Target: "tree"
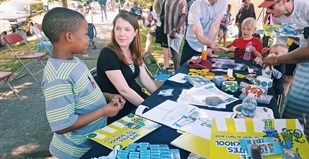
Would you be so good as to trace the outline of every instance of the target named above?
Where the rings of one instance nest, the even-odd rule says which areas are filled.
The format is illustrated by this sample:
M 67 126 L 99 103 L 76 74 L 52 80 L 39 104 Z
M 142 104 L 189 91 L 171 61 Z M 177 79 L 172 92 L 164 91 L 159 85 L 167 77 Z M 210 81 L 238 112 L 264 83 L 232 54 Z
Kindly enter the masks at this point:
M 66 0 L 60 0 L 62 1 L 62 5 L 63 7 L 68 8 L 68 1 Z
M 146 9 L 147 9 L 151 6 L 153 5 L 154 0 L 129 0 L 129 2 L 134 3 L 134 2 L 138 2 L 139 6 L 140 7 Z

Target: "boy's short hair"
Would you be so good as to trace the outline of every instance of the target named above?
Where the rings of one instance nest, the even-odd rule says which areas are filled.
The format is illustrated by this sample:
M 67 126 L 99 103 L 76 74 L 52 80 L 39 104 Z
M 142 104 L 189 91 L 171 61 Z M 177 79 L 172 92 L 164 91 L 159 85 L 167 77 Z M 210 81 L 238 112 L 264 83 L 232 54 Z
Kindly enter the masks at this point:
M 58 8 L 54 8 L 47 12 L 43 19 L 42 25 L 42 29 L 47 38 L 53 43 L 59 41 L 59 39 L 62 33 L 70 32 L 74 32 L 75 31 L 81 26 L 82 22 L 85 18 L 83 15 L 76 11 L 69 9 L 61 7 L 56 7 Z
M 274 51 L 276 55 L 280 55 L 283 54 L 288 53 L 288 47 L 286 45 L 279 43 L 273 45 L 269 48 L 272 50 L 273 48 L 273 52 Z
M 257 23 L 257 22 L 254 18 L 250 17 L 245 19 L 244 19 L 242 23 L 242 27 L 244 25 L 249 25 L 253 27 L 256 27 Z

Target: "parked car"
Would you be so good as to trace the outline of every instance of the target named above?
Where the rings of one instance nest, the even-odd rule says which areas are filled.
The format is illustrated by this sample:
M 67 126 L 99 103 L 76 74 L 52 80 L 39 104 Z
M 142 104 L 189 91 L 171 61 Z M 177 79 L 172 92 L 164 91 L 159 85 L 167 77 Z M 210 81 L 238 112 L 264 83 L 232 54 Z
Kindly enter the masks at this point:
M 10 22 L 7 20 L 0 20 L 0 47 L 1 47 L 5 45 L 2 39 L 2 36 L 9 34 L 13 31 L 12 30 Z
M 4 2 L 0 4 L 0 12 L 1 14 L 0 19 L 3 20 L 8 20 L 10 23 L 13 31 L 14 33 L 17 29 L 22 30 L 28 34 L 26 35 L 31 35 L 33 34 L 32 29 L 31 29 L 34 24 L 33 20 L 31 19 L 32 17 L 37 15 L 43 13 L 44 11 L 43 3 L 41 1 L 37 1 L 23 0 L 24 1 L 18 0 L 14 0 L 10 1 Z
M 53 1 L 48 3 L 49 10 L 50 10 L 57 7 L 62 7 L 62 3 L 58 1 Z

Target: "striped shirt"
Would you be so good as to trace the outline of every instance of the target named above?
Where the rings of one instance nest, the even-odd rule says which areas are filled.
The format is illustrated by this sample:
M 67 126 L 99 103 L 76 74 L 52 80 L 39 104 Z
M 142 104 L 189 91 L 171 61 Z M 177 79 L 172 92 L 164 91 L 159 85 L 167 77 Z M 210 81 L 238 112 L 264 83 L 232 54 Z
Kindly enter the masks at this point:
M 184 14 L 186 15 L 188 12 L 188 8 L 186 0 L 166 0 L 164 8 L 165 8 L 164 25 L 164 33 L 167 34 L 173 29 L 177 27 L 177 23 L 180 17 Z M 178 33 L 180 34 L 184 34 L 185 28 L 185 24 L 184 24 L 178 29 L 180 29 Z
M 53 132 L 65 129 L 73 125 L 77 120 L 79 115 L 90 113 L 106 105 L 106 101 L 100 89 L 97 85 L 85 64 L 77 58 L 70 60 L 62 60 L 50 58 L 49 59 L 44 70 L 42 84 L 42 90 L 45 98 L 46 106 L 46 115 L 51 128 Z M 74 131 L 62 134 L 58 134 L 54 133 L 50 146 L 50 153 L 60 159 L 64 158 L 67 159 L 72 159 L 79 158 L 90 149 L 90 142 L 87 138 L 87 135 L 96 130 L 106 125 L 106 117 L 103 117 L 81 128 Z
M 307 137 L 307 138 L 309 142 L 309 97 L 309 72 L 308 74 L 309 66 L 309 61 L 301 63 L 299 63 L 295 71 L 295 73 L 294 78 L 289 91 L 289 94 L 284 112 L 282 116 L 284 118 L 294 118 L 299 119 L 300 123 L 305 126 L 304 127 L 304 131 Z
M 208 1 L 204 0 L 197 0 L 195 1 L 194 1 L 190 8 L 188 16 L 188 22 L 189 26 L 187 29 L 186 35 L 186 39 L 191 48 L 198 52 L 200 52 L 203 50 L 204 44 L 200 43 L 196 37 L 191 27 L 192 25 L 199 24 L 202 26 L 204 35 L 206 37 L 208 37 L 209 32 L 211 24 L 214 22 L 219 15 L 223 15 L 226 13 L 226 9 L 228 4 L 228 0 L 219 0 L 215 3 L 212 6 Z

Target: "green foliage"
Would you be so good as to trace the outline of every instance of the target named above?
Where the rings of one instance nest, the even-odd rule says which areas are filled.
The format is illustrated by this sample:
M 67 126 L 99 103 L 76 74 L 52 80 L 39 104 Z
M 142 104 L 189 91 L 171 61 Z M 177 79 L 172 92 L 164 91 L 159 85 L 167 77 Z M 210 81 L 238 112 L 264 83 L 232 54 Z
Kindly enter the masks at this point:
M 142 9 L 147 9 L 152 5 L 153 5 L 154 0 L 129 0 L 129 2 L 133 4 L 134 2 L 138 2 L 139 7 L 144 8 Z

